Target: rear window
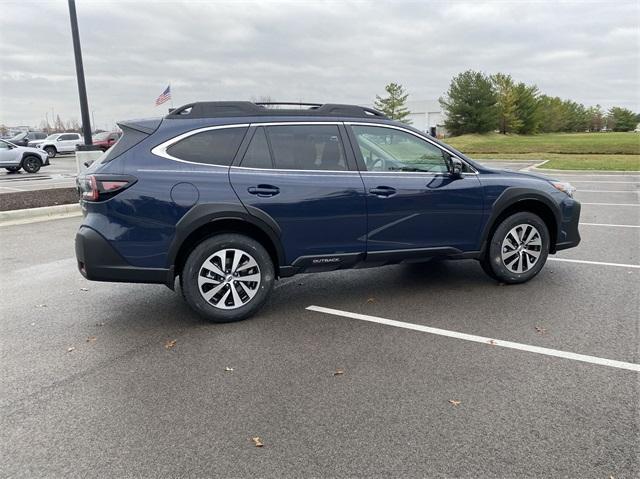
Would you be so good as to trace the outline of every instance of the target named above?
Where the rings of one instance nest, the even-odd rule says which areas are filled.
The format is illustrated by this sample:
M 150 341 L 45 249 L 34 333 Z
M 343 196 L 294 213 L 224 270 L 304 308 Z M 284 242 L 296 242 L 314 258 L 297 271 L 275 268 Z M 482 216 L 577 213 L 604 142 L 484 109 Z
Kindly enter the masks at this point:
M 247 130 L 247 127 L 237 127 L 235 128 L 226 128 L 210 130 L 195 134 L 181 140 L 168 148 L 167 153 L 171 156 L 181 160 L 198 163 L 225 166 L 229 166 L 233 160 Z
M 142 141 L 150 135 L 146 133 L 123 126 L 123 133 L 119 140 L 113 145 L 99 161 L 100 164 L 108 163 Z

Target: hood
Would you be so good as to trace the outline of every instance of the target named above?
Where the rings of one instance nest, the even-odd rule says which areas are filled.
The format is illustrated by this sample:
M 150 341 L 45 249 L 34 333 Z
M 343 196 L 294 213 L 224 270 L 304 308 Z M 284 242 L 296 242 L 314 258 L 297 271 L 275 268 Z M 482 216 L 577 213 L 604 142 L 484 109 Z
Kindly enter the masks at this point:
M 558 181 L 557 179 L 549 176 L 537 173 L 531 172 L 514 171 L 512 170 L 494 168 L 483 166 L 483 172 L 493 174 L 499 174 L 502 176 L 514 177 L 519 178 L 529 178 L 547 181 Z

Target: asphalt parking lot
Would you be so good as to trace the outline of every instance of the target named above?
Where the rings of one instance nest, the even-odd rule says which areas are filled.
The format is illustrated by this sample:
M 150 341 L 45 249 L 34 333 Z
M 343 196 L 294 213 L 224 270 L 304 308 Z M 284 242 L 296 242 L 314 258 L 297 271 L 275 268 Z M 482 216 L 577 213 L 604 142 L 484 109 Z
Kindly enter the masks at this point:
M 75 154 L 69 155 L 57 155 L 56 157 L 50 160 L 51 165 L 42 167 L 38 173 L 32 174 L 27 173 L 21 170 L 17 173 L 9 173 L 4 168 L 0 168 L 0 194 L 24 191 L 29 191 L 53 188 L 72 187 L 75 185 L 75 178 L 77 170 Z
M 557 254 L 534 280 L 524 285 L 502 286 L 487 278 L 475 261 L 440 262 L 298 276 L 279 281 L 266 308 L 252 320 L 219 326 L 202 322 L 175 293 L 162 286 L 97 283 L 85 281 L 76 270 L 72 241 L 80 219 L 74 218 L 1 228 L 3 334 L 0 338 L 2 365 L 0 449 L 2 477 L 107 476 L 113 477 L 204 476 L 243 477 L 537 477 L 628 478 L 640 476 L 640 332 L 640 174 L 571 174 L 553 175 L 574 182 L 583 205 L 580 247 Z M 257 448 L 250 438 L 260 437 L 265 446 Z

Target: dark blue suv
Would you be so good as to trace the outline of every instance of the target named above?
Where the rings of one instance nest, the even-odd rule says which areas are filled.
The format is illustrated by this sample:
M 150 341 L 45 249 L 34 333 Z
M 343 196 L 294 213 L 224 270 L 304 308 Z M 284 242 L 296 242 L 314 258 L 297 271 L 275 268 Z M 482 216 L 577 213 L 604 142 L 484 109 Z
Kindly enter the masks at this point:
M 215 323 L 242 319 L 256 312 L 268 297 L 275 279 L 300 273 L 425 261 L 433 258 L 478 259 L 486 274 L 504 283 L 523 283 L 538 274 L 549 254 L 579 244 L 578 224 L 580 209 L 571 185 L 531 174 L 498 170 L 481 166 L 454 149 L 404 124 L 391 121 L 376 110 L 350 105 L 306 105 L 305 109 L 241 102 L 199 102 L 179 107 L 163 118 L 120 123 L 124 134 L 116 145 L 77 179 L 84 219 L 75 239 L 79 271 L 89 280 L 152 283 L 162 283 L 173 289 L 178 276 L 185 301 L 198 312 Z

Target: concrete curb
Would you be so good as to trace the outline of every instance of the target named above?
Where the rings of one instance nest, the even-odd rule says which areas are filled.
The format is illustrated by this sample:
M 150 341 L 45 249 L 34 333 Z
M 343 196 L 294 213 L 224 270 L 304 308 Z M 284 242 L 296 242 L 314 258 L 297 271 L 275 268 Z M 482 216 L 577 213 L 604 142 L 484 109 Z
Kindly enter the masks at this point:
M 6 226 L 24 224 L 43 221 L 79 216 L 81 215 L 81 209 L 79 203 L 74 204 L 60 205 L 43 207 L 0 212 L 0 226 Z

